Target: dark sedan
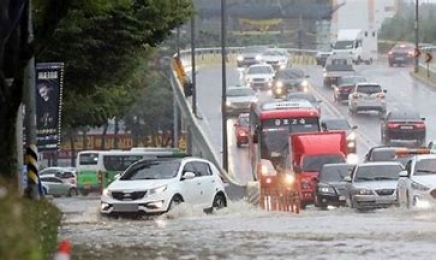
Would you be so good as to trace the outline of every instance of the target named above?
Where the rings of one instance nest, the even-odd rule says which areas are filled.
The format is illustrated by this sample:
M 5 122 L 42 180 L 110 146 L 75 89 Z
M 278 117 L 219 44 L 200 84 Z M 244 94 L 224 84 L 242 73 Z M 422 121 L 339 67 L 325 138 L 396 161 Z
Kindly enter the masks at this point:
M 279 98 L 286 97 L 287 94 L 293 92 L 304 92 L 308 91 L 308 88 L 310 84 L 308 80 L 309 76 L 305 74 L 303 70 L 295 68 L 288 68 L 286 69 L 277 71 L 274 79 L 273 86 L 273 94 L 275 98 Z
M 297 92 L 293 93 L 290 93 L 286 96 L 286 100 L 305 100 L 310 102 L 319 112 L 321 115 L 321 110 L 320 103 L 322 102 L 321 100 L 317 100 L 315 96 L 313 94 L 302 92 Z
M 415 48 L 413 45 L 403 44 L 398 44 L 395 46 L 389 51 L 388 56 L 388 62 L 390 67 L 394 66 L 395 65 L 405 65 L 412 64 L 414 60 Z
M 381 127 L 381 139 L 384 144 L 390 144 L 392 140 L 407 141 L 414 141 L 420 146 L 425 146 L 426 132 L 425 118 L 421 117 L 418 112 L 407 110 L 402 111 L 400 110 L 396 110 L 388 113 L 388 114 L 383 120 Z
M 334 87 L 334 101 L 339 102 L 348 101 L 349 97 L 349 94 L 352 92 L 354 88 L 357 83 L 361 83 L 368 82 L 367 78 L 362 76 L 345 76 L 339 78 L 337 83 Z
M 354 166 L 354 165 L 343 163 L 337 163 L 333 164 L 326 164 L 322 167 L 318 177 L 317 186 L 315 197 L 315 207 L 325 208 L 331 205 L 336 207 L 345 205 L 345 198 L 344 194 L 345 188 L 345 183 L 341 181 L 346 176 L 350 174 Z

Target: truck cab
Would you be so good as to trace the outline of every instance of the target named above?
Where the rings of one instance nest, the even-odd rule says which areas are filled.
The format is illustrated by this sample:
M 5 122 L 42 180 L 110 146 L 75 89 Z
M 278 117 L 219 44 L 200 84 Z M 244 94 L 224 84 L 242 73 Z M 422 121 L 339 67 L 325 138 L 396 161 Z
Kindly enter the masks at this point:
M 346 29 L 339 31 L 336 41 L 332 45 L 332 55 L 340 54 L 349 56 L 355 64 L 360 64 L 364 62 L 367 65 L 371 64 L 376 57 L 377 47 L 373 45 L 377 43 L 377 34 L 375 31 L 371 33 L 368 31 L 364 31 L 361 29 Z
M 345 131 L 337 131 L 333 132 L 322 132 L 298 134 L 294 134 L 290 136 L 290 145 L 292 165 L 293 172 L 298 176 L 302 208 L 307 205 L 315 202 L 315 195 L 318 175 L 323 165 L 331 163 L 343 163 L 347 161 L 347 144 Z

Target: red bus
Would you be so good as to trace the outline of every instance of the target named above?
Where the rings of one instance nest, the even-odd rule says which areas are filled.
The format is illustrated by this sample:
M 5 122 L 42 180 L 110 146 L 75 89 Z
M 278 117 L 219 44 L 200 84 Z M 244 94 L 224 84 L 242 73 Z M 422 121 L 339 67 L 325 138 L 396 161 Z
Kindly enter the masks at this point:
M 305 100 L 281 100 L 279 101 L 269 101 L 262 103 L 252 103 L 250 110 L 250 138 L 249 142 L 252 171 L 254 179 L 257 180 L 257 171 L 258 163 L 263 159 L 270 160 L 275 168 L 282 163 L 286 163 L 289 155 L 289 133 L 321 132 L 321 128 L 319 111 L 309 102 Z

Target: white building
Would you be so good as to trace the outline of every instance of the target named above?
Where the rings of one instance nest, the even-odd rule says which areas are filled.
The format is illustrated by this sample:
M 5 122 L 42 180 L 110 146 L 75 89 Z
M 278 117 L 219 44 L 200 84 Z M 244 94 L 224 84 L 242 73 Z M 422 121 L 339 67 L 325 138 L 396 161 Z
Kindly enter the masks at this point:
M 332 18 L 330 27 L 332 40 L 336 37 L 338 30 L 345 29 L 359 29 L 368 30 L 368 34 L 376 33 L 380 29 L 383 22 L 386 19 L 394 16 L 398 9 L 398 2 L 401 0 L 332 0 L 334 6 L 345 2 L 346 3 L 335 12 Z

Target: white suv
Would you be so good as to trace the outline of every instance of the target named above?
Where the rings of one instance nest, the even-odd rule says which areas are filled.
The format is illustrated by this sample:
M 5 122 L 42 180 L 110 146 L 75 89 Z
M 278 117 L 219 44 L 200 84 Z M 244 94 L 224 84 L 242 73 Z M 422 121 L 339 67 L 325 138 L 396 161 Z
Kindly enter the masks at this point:
M 349 110 L 352 115 L 360 111 L 375 111 L 379 112 L 382 117 L 386 114 L 386 104 L 385 99 L 387 91 L 381 87 L 381 85 L 377 83 L 368 83 L 357 83 L 356 86 L 349 96 Z
M 184 158 L 158 159 L 144 159 L 133 164 L 103 191 L 101 198 L 101 204 L 100 213 L 110 215 L 118 215 L 123 213 L 146 214 L 158 214 L 167 212 L 175 205 L 183 202 L 198 206 L 207 211 L 227 206 L 227 196 L 218 169 L 210 162 L 203 159 L 191 157 Z

